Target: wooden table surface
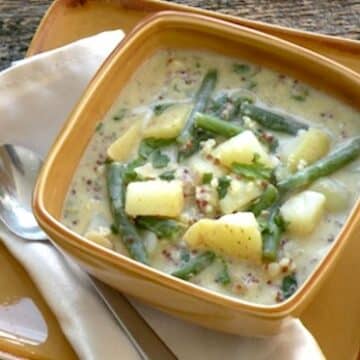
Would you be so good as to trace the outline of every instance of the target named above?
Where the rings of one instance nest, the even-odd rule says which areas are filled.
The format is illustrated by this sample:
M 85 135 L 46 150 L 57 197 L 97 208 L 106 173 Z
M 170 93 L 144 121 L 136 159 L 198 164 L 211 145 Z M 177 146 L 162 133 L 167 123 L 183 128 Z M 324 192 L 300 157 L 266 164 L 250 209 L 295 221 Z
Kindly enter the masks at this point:
M 243 17 L 249 19 L 262 21 L 296 28 L 360 40 L 360 2 L 356 0 L 171 0 L 174 2 L 201 7 Z M 39 22 L 52 0 L 0 0 L 0 69 L 6 68 L 13 61 L 23 57 Z

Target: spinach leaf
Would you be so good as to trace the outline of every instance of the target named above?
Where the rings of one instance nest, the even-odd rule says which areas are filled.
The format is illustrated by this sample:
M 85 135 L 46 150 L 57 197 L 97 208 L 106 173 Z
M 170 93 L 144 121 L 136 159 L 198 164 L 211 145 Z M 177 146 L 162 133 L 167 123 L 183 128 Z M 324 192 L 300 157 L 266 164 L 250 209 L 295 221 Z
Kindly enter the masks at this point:
M 160 179 L 169 181 L 174 179 L 175 177 L 175 170 L 169 170 L 167 171 L 166 171 L 159 175 L 159 177 Z
M 174 143 L 174 139 L 165 139 L 147 138 L 142 141 L 139 147 L 139 152 L 138 150 L 139 157 L 145 160 L 151 161 L 154 168 L 161 168 L 166 167 L 170 160 L 170 158 L 166 155 L 161 153 L 160 149 L 164 147 L 168 146 Z
M 167 166 L 170 160 L 170 159 L 167 155 L 160 153 L 162 152 L 158 149 L 156 149 L 151 155 L 151 161 L 154 168 L 163 168 Z
M 210 184 L 212 179 L 213 179 L 213 174 L 211 173 L 204 173 L 202 177 L 202 184 Z
M 238 74 L 244 74 L 250 72 L 251 68 L 250 65 L 246 64 L 238 63 L 234 63 L 232 67 L 233 71 L 234 72 Z
M 126 165 L 126 167 L 123 173 L 123 179 L 125 183 L 127 183 L 135 181 L 142 180 L 142 178 L 136 173 L 135 168 L 141 166 L 142 166 L 146 163 L 145 159 L 139 158 L 136 159 L 131 161 Z
M 137 217 L 136 224 L 140 227 L 148 230 L 156 234 L 159 238 L 163 238 L 172 239 L 176 238 L 183 229 L 183 225 L 178 222 L 174 220 L 168 219 L 164 219 L 156 217 L 148 216 L 141 217 Z
M 259 155 L 255 154 L 252 164 L 247 164 L 233 163 L 232 166 L 232 170 L 235 174 L 240 175 L 248 179 L 261 179 L 268 180 L 272 177 L 273 171 L 272 169 L 267 167 L 261 163 L 259 161 Z
M 295 274 L 291 274 L 291 275 L 286 276 L 283 278 L 281 288 L 282 294 L 284 298 L 285 299 L 289 298 L 292 294 L 294 294 L 298 287 L 298 283 Z
M 174 143 L 175 139 L 162 139 L 152 138 L 148 138 L 143 140 L 142 141 L 138 152 L 140 157 L 147 159 L 150 155 L 153 152 L 157 149 L 168 146 Z
M 219 198 L 222 199 L 226 196 L 228 189 L 231 183 L 231 179 L 226 176 L 221 176 L 223 177 L 218 178 L 218 183 L 217 190 Z
M 117 226 L 115 224 L 111 224 L 110 229 L 112 234 L 116 235 L 119 234 L 119 230 Z

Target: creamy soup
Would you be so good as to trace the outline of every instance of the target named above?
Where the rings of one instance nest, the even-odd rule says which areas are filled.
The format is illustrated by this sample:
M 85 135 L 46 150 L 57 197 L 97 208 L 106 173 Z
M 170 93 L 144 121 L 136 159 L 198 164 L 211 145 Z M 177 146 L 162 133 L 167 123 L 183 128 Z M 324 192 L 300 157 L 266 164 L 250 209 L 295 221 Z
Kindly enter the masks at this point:
M 164 50 L 158 52 L 141 66 L 133 76 L 106 117 L 99 123 L 76 171 L 64 206 L 62 220 L 70 229 L 103 246 L 136 259 L 164 272 L 214 291 L 259 304 L 273 304 L 290 297 L 306 279 L 317 264 L 327 253 L 356 200 L 359 192 L 359 164 L 360 140 L 356 137 L 360 131 L 360 114 L 348 106 L 296 80 L 257 65 L 211 53 L 181 50 Z

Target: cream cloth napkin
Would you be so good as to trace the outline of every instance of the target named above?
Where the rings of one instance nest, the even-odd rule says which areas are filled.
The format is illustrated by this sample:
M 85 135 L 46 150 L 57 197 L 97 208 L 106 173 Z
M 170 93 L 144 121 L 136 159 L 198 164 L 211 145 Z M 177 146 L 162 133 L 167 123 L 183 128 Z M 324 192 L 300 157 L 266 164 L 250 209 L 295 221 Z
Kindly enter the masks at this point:
M 80 97 L 88 82 L 106 57 L 123 37 L 123 31 L 117 30 L 90 37 L 61 48 L 20 61 L 13 67 L 0 74 L 0 142 L 20 144 L 45 155 L 67 116 Z M 48 243 L 29 243 L 11 234 L 1 224 L 0 236 L 5 245 L 27 270 L 57 318 L 64 333 L 80 358 L 87 360 L 138 359 L 137 354 L 92 287 L 85 273 L 75 264 L 65 259 Z M 144 316 L 180 359 L 193 360 L 210 359 L 282 359 L 287 360 L 324 359 L 316 342 L 299 320 L 289 320 L 280 334 L 272 338 L 258 339 L 233 336 L 212 331 L 175 319 L 142 304 L 134 302 Z

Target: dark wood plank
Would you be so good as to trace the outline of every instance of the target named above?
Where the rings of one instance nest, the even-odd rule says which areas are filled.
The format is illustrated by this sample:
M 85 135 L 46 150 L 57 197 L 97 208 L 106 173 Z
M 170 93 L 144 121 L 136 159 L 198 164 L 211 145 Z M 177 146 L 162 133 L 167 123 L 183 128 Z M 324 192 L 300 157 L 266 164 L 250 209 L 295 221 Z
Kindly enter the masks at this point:
M 355 39 L 360 39 L 360 1 L 356 0 L 293 0 L 289 1 L 283 0 L 168 0 L 178 3 L 200 7 L 246 18 L 312 31 Z M 0 0 L 0 69 L 7 67 L 12 61 L 22 58 L 41 18 L 52 0 Z

